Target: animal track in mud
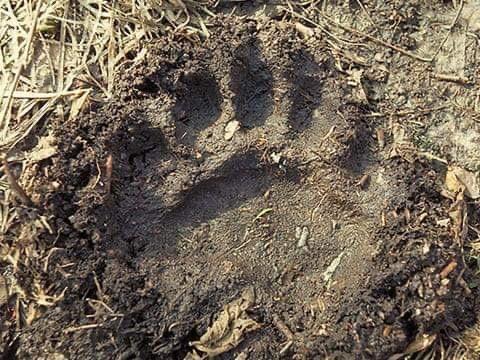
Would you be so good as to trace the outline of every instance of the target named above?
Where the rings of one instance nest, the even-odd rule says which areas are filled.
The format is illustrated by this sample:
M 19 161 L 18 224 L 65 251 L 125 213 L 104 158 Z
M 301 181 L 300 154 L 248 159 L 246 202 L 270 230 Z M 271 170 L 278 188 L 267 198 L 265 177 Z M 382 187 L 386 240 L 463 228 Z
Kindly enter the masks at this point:
M 370 130 L 357 106 L 347 103 L 332 65 L 321 61 L 321 48 L 279 38 L 277 32 L 259 30 L 259 40 L 252 39 L 242 27 L 225 36 L 223 23 L 202 51 L 201 47 L 168 48 L 169 57 L 148 76 L 143 72 L 136 92 L 80 120 L 62 125 L 61 129 L 74 129 L 75 137 L 63 130 L 60 157 L 63 183 L 75 189 L 74 197 L 68 190 L 59 204 L 66 231 L 59 241 L 78 262 L 80 272 L 66 279 L 69 290 L 82 283 L 42 326 L 37 327 L 39 348 L 43 352 L 45 338 L 55 339 L 66 328 L 85 324 L 86 319 L 81 310 L 86 296 L 104 295 L 100 299 L 122 318 L 105 321 L 100 328 L 79 330 L 61 346 L 82 358 L 106 357 L 183 358 L 191 349 L 191 341 L 200 338 L 225 305 L 238 296 L 246 287 L 255 286 L 257 301 L 247 314 L 263 326 L 222 358 L 233 358 L 243 353 L 255 358 L 276 358 L 286 339 L 278 327 L 277 315 L 296 336 L 285 356 L 325 357 L 324 349 L 351 355 L 384 358 L 403 350 L 409 343 L 443 315 L 424 308 L 436 302 L 417 295 L 417 288 L 432 282 L 439 270 L 456 256 L 449 234 L 442 230 L 445 240 L 436 248 L 434 214 L 449 215 L 441 212 L 431 184 L 419 191 L 411 179 L 422 179 L 425 171 L 413 176 L 392 162 L 393 170 L 370 158 Z M 105 197 L 98 196 L 107 177 L 105 171 L 94 172 L 101 164 L 97 156 L 114 155 L 113 191 Z M 385 230 L 379 232 L 379 212 L 384 208 L 396 218 Z M 229 142 L 224 139 L 225 125 L 234 118 L 242 125 Z M 355 184 L 363 173 L 371 174 L 371 186 L 362 190 Z M 420 212 L 430 214 L 421 224 L 412 224 Z M 449 309 L 453 302 L 441 298 Z M 425 244 L 434 251 L 425 254 Z M 386 323 L 392 335 L 385 336 Z
M 134 144 L 127 145 L 127 151 L 136 162 L 134 169 L 145 169 L 148 179 L 141 180 L 157 186 L 172 187 L 169 194 L 176 193 L 177 200 L 159 199 L 167 208 L 177 203 L 192 189 L 204 181 L 223 176 L 222 166 L 242 157 L 247 148 L 258 148 L 256 157 L 267 163 L 272 161 L 266 151 L 291 147 L 297 157 L 303 157 L 310 147 L 318 151 L 319 139 L 329 134 L 333 140 L 329 145 L 327 157 L 341 159 L 340 164 L 347 168 L 361 162 L 353 153 L 366 154 L 358 151 L 358 146 L 364 147 L 368 132 L 359 118 L 360 112 L 352 107 L 353 113 L 346 115 L 343 121 L 337 122 L 335 112 L 342 106 L 334 94 L 326 94 L 325 105 L 319 115 L 314 112 L 322 106 L 323 90 L 326 68 L 317 63 L 313 55 L 305 49 L 298 49 L 286 57 L 286 68 L 274 74 L 263 56 L 259 40 L 254 37 L 249 37 L 231 51 L 231 56 L 212 60 L 225 62 L 230 68 L 229 73 L 212 73 L 208 63 L 197 64 L 194 57 L 193 71 L 188 68 L 188 62 L 172 72 L 174 92 L 164 88 L 163 93 L 171 94 L 170 104 L 161 108 L 148 116 L 154 133 L 167 127 L 174 130 L 174 137 L 171 133 L 158 136 L 157 146 L 167 149 L 159 159 L 154 156 L 139 158 L 129 147 L 141 147 L 143 153 L 152 150 L 149 141 L 145 142 L 143 137 L 133 139 Z M 242 130 L 229 142 L 224 140 L 223 132 L 226 125 L 232 119 L 239 120 Z M 162 88 L 154 72 L 153 77 L 146 76 L 138 90 L 159 93 Z M 302 142 L 301 135 L 307 128 L 316 139 L 309 145 L 310 137 Z M 156 168 L 165 168 L 157 180 L 152 180 Z M 167 114 L 159 125 L 157 119 L 159 112 Z M 180 144 L 186 146 L 186 152 L 181 150 Z M 318 126 L 312 129 L 314 121 Z
M 234 94 L 233 100 L 235 111 L 235 117 L 244 127 L 249 128 L 262 125 L 273 110 L 273 77 L 268 67 L 262 59 L 257 39 L 251 39 L 250 41 L 239 46 L 234 53 L 234 62 L 231 67 L 230 78 L 230 87 Z
M 189 69 L 189 61 L 170 72 L 165 78 L 173 79 L 168 87 L 162 87 L 156 75 L 146 77 L 140 84 L 159 99 L 160 107 L 153 106 L 154 111 L 147 111 L 143 128 L 135 130 L 130 143 L 124 146 L 129 158 L 131 176 L 126 176 L 118 197 L 120 222 L 127 225 L 120 236 L 136 248 L 135 253 L 163 254 L 171 258 L 177 251 L 178 241 L 183 242 L 182 228 L 193 232 L 197 226 L 210 222 L 253 201 L 276 186 L 283 189 L 290 189 L 290 185 L 302 189 L 302 178 L 308 177 L 311 170 L 301 164 L 320 151 L 325 153 L 325 159 L 353 170 L 363 159 L 368 149 L 368 132 L 361 119 L 361 112 L 354 106 L 344 106 L 335 91 L 323 95 L 323 87 L 327 81 L 326 69 L 306 48 L 299 48 L 284 56 L 282 68 L 272 67 L 263 56 L 260 41 L 253 36 L 223 53 L 205 57 L 210 61 L 228 64 L 230 71 L 215 72 L 208 62 L 198 62 L 194 54 L 191 61 L 194 65 Z M 231 141 L 226 141 L 223 136 L 225 125 L 232 119 L 239 120 L 241 128 Z M 167 95 L 170 100 L 164 104 L 162 94 Z
M 328 82 L 325 65 L 317 63 L 314 55 L 305 49 L 296 49 L 282 58 L 285 66 L 275 67 L 263 55 L 258 39 L 249 39 L 227 51 L 207 59 L 229 65 L 220 72 L 214 70 L 219 68 L 192 58 L 193 67 L 187 63 L 170 71 L 171 86 L 163 87 L 154 77 L 141 83 L 150 84 L 144 114 L 145 119 L 139 128 L 133 130 L 129 142 L 119 146 L 116 158 L 127 152 L 129 167 L 115 195 L 117 232 L 111 248 L 128 248 L 128 266 L 145 275 L 145 282 L 155 284 L 169 301 L 179 301 L 181 309 L 176 320 L 187 321 L 207 299 L 191 297 L 177 299 L 179 289 L 188 292 L 197 286 L 208 289 L 207 293 L 216 292 L 216 283 L 254 283 L 267 299 L 277 296 L 282 287 L 289 288 L 291 294 L 286 301 L 296 308 L 301 305 L 297 299 L 314 297 L 315 289 L 282 273 L 294 263 L 311 269 L 312 279 L 321 282 L 323 271 L 346 246 L 346 237 L 355 238 L 352 234 L 371 235 L 357 200 L 347 199 L 342 188 L 349 180 L 347 170 L 360 160 L 355 154 L 357 145 L 366 149 L 361 154 L 368 154 L 368 129 L 364 126 L 360 109 L 343 104 L 335 91 L 323 94 L 323 88 Z M 351 216 L 361 222 L 358 229 L 350 225 L 333 237 L 330 223 Z M 321 169 L 310 162 L 313 155 L 322 153 L 327 161 L 341 166 L 335 171 Z M 298 226 L 309 227 L 308 254 L 305 246 L 297 248 L 295 237 Z M 225 124 L 234 119 L 240 122 L 241 127 L 230 141 L 224 139 Z M 347 244 L 360 253 L 365 253 L 364 240 Z M 357 284 L 363 272 L 343 282 Z M 216 294 L 226 301 L 229 292 Z M 180 333 L 174 336 L 181 338 L 187 335 Z M 358 211 L 353 216 L 352 207 Z
M 288 115 L 289 126 L 296 132 L 301 132 L 308 128 L 311 124 L 313 112 L 321 103 L 321 94 L 323 85 L 321 76 L 324 71 L 315 61 L 310 53 L 306 51 L 298 51 L 294 54 L 293 59 L 294 67 L 284 75 L 291 81 L 290 99 L 291 105 Z
M 200 72 L 186 75 L 182 77 L 177 88 L 177 95 L 178 99 L 172 110 L 172 114 L 176 121 L 176 126 L 177 138 L 183 143 L 193 146 L 195 139 L 195 134 L 209 127 L 218 119 L 221 114 L 222 96 L 218 85 L 213 76 L 204 70 Z

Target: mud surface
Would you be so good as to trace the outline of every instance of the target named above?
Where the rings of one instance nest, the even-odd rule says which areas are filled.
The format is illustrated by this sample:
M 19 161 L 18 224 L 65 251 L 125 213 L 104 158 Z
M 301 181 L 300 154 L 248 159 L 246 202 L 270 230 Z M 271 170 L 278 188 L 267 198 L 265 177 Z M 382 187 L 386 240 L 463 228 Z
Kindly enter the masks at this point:
M 42 183 L 58 183 L 58 189 L 43 188 L 44 210 L 55 216 L 56 247 L 63 249 L 51 255 L 49 281 L 59 289 L 67 288 L 64 300 L 21 333 L 17 345 L 17 358 L 50 358 L 61 355 L 74 359 L 112 358 L 125 359 L 184 359 L 224 307 L 251 287 L 255 292 L 255 303 L 247 312 L 261 327 L 244 335 L 242 343 L 218 357 L 228 359 L 323 358 L 385 358 L 402 352 L 419 336 L 457 331 L 474 322 L 474 294 L 468 293 L 458 280 L 467 270 L 463 262 L 462 245 L 456 241 L 450 228 L 437 220 L 448 219 L 452 201 L 442 195 L 443 169 L 422 158 L 405 159 L 387 156 L 393 144 L 387 133 L 384 147 L 378 133 L 387 123 L 368 115 L 377 110 L 378 101 L 362 102 L 347 84 L 351 79 L 347 69 L 340 69 L 326 38 L 318 34 L 304 41 L 295 26 L 271 17 L 254 20 L 225 16 L 214 21 L 210 38 L 198 46 L 186 41 L 154 43 L 146 59 L 120 78 L 120 91 L 110 103 L 94 106 L 76 121 L 55 125 L 60 153 L 53 158 Z M 459 265 L 446 276 L 440 274 L 452 260 Z M 376 92 L 383 80 L 370 81 Z M 407 39 L 399 43 L 409 47 Z

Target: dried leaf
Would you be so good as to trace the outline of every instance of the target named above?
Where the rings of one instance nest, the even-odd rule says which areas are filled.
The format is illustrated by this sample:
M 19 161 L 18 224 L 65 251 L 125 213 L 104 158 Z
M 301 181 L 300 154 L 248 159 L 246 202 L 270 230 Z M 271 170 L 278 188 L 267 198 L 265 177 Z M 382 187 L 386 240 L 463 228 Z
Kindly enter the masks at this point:
M 337 268 L 340 264 L 343 257 L 345 253 L 345 251 L 342 251 L 330 264 L 322 275 L 324 279 L 324 281 L 328 283 L 331 279 Z
M 52 144 L 54 141 L 54 137 L 52 136 L 41 137 L 37 146 L 30 152 L 28 154 L 28 160 L 34 162 L 42 161 L 51 157 L 56 154 L 57 148 Z
M 69 120 L 71 120 L 75 118 L 80 112 L 83 108 L 90 94 L 90 90 L 83 92 L 84 93 L 80 96 L 75 98 L 72 102 L 69 116 Z
M 247 315 L 246 310 L 253 305 L 255 300 L 253 288 L 249 288 L 244 292 L 240 298 L 225 306 L 223 311 L 218 318 L 201 338 L 197 341 L 191 343 L 197 350 L 207 354 L 210 357 L 216 356 L 232 349 L 239 345 L 242 340 L 245 333 L 258 329 L 261 326 Z M 185 359 L 196 359 L 192 353 Z
M 449 210 L 449 216 L 452 221 L 452 225 L 451 229 L 453 232 L 455 240 L 463 244 L 467 234 L 468 228 L 468 213 L 466 209 L 465 194 L 464 187 L 462 190 L 457 193 L 455 201 L 452 205 Z
M 295 24 L 295 28 L 306 40 L 314 35 L 314 29 L 311 28 L 304 25 L 299 22 L 296 22 Z
M 407 355 L 413 354 L 424 350 L 431 346 L 437 337 L 437 334 L 422 334 L 409 344 L 403 353 L 393 355 L 387 360 L 396 360 L 403 359 Z
M 448 168 L 445 179 L 445 186 L 447 190 L 456 193 L 460 192 L 464 189 L 466 195 L 472 199 L 480 198 L 480 180 L 478 174 L 471 172 L 456 166 L 452 166 Z
M 32 303 L 31 302 L 28 306 L 28 307 L 26 310 L 26 321 L 27 325 L 31 325 L 34 321 L 40 317 L 40 315 L 41 315 L 36 306 L 36 304 Z
M 392 125 L 393 144 L 388 158 L 400 157 L 404 159 L 409 162 L 413 162 L 417 153 L 417 150 L 415 146 L 408 138 L 403 127 L 400 124 L 396 123 Z

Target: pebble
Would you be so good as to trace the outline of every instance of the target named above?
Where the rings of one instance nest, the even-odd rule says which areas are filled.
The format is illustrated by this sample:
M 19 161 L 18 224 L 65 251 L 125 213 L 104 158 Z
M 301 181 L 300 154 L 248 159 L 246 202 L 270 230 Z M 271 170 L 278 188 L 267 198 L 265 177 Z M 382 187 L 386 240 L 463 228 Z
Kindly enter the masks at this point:
M 297 236 L 298 240 L 297 245 L 298 248 L 302 248 L 307 246 L 307 242 L 309 235 L 309 231 L 308 227 L 304 226 L 300 231 L 299 233 L 298 228 L 297 226 L 296 235 L 299 234 L 299 236 Z

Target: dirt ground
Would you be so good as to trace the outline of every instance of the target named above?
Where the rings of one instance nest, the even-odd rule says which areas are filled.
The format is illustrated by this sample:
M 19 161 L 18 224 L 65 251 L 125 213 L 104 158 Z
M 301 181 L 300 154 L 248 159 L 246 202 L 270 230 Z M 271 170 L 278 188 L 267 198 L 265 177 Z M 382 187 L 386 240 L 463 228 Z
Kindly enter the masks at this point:
M 454 335 L 476 322 L 477 300 L 467 243 L 475 238 L 479 203 L 445 191 L 446 162 L 478 171 L 477 92 L 479 16 L 476 2 L 462 3 L 460 16 L 453 3 L 409 1 L 349 2 L 325 5 L 321 28 L 275 5 L 240 5 L 232 16 L 230 4 L 211 24 L 210 37 L 201 43 L 164 39 L 150 44 L 147 58 L 119 75 L 117 95 L 106 104 L 94 104 L 74 121 L 51 123 L 59 153 L 38 165 L 34 188 L 35 200 L 54 221 L 55 234 L 50 240 L 58 250 L 51 254 L 44 281 L 65 293 L 62 301 L 17 335 L 4 357 L 23 359 L 199 359 L 209 354 L 222 359 L 398 359 Z M 221 318 L 224 308 L 239 298 L 245 301 L 232 313 L 224 331 L 236 326 L 236 332 L 207 342 L 202 335 Z M 410 56 L 430 57 L 448 35 L 434 63 Z M 334 24 L 339 22 L 372 35 L 360 35 Z M 451 210 L 456 208 L 468 222 L 456 223 Z M 403 50 L 399 51 L 370 38 L 380 38 Z

